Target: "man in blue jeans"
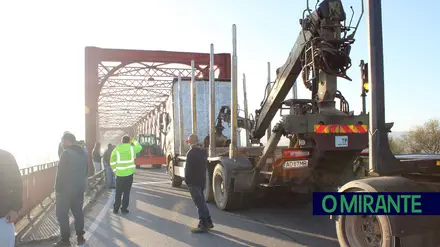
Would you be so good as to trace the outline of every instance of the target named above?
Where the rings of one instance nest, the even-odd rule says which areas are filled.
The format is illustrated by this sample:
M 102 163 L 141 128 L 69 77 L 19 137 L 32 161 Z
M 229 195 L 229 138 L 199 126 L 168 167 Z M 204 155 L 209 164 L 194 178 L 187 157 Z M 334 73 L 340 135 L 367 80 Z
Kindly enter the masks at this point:
M 112 144 L 108 144 L 108 148 L 107 149 L 104 153 L 103 158 L 104 165 L 106 176 L 106 180 L 108 189 L 116 188 L 115 187 L 115 182 L 116 180 L 115 175 L 110 165 L 110 160 L 113 149 L 114 151 L 114 147 Z
M 188 187 L 193 200 L 197 208 L 199 217 L 199 223 L 197 227 L 191 229 L 192 232 L 197 233 L 203 233 L 208 231 L 208 229 L 212 229 L 214 226 L 212 222 L 209 210 L 206 204 L 203 191 L 204 191 L 206 183 L 205 178 L 206 178 L 207 160 L 207 155 L 202 144 L 200 144 L 197 135 L 193 134 L 188 137 L 187 142 L 191 147 L 186 156 L 185 175 L 185 182 Z

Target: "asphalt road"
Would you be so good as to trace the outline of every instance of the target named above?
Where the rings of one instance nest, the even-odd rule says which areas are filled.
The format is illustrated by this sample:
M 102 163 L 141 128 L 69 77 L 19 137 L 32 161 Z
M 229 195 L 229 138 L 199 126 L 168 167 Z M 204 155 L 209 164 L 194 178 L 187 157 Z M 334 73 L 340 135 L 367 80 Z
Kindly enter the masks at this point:
M 171 188 L 165 169 L 137 169 L 130 199 L 130 213 L 126 215 L 116 215 L 112 213 L 113 191 L 105 192 L 86 215 L 87 246 L 94 247 L 103 246 L 107 247 L 120 246 L 134 247 L 139 246 L 195 246 L 222 246 L 253 246 L 257 247 L 268 246 L 288 246 L 335 247 L 339 246 L 335 235 L 334 224 L 328 217 L 312 216 L 311 205 L 303 203 L 299 205 L 289 201 L 283 204 L 269 205 L 260 202 L 255 208 L 232 212 L 219 211 L 214 204 L 208 204 L 215 226 L 213 230 L 205 234 L 195 234 L 190 232 L 190 228 L 197 225 L 197 213 L 194 205 L 185 186 L 179 189 Z M 50 246 L 49 242 L 33 246 Z

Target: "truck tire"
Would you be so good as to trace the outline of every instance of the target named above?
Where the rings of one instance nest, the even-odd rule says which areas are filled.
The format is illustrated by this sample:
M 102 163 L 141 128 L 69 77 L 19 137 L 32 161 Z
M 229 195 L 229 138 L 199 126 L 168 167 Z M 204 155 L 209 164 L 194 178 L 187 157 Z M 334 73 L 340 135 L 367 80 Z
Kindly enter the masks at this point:
M 372 246 L 377 247 L 395 247 L 395 240 L 391 233 L 389 220 L 387 216 L 381 215 L 374 216 L 374 215 L 343 215 L 338 217 L 336 224 L 336 230 L 339 243 L 341 247 L 368 247 Z
M 162 165 L 160 164 L 154 164 L 152 167 L 156 169 L 161 169 L 162 167 Z
M 206 202 L 213 202 L 215 201 L 214 197 L 213 186 L 212 180 L 210 179 L 209 168 L 206 169 L 206 173 L 205 180 L 206 178 L 206 183 L 204 191 L 204 197 Z
M 341 247 L 395 247 L 395 238 L 392 236 L 390 223 L 388 217 L 384 215 L 339 215 L 335 223 L 338 241 Z M 347 192 L 363 192 L 362 190 L 347 190 Z
M 213 194 L 217 207 L 222 210 L 240 209 L 246 207 L 246 200 L 251 193 L 240 193 L 234 192 L 230 185 L 226 186 L 230 181 L 226 174 L 225 168 L 221 164 L 217 164 L 214 169 L 213 176 L 212 180 Z
M 183 181 L 181 177 L 175 175 L 174 173 L 173 160 L 170 160 L 168 163 L 168 164 L 169 174 L 168 172 L 170 179 L 172 188 L 173 187 L 181 187 Z

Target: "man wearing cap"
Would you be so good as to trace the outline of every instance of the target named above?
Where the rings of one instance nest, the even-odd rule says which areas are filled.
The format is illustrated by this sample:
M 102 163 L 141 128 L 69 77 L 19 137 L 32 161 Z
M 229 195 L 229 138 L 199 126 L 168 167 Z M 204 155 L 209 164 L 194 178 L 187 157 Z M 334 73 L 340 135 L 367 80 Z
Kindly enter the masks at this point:
M 113 211 L 116 215 L 120 209 L 123 214 L 129 213 L 128 207 L 129 205 L 129 197 L 133 181 L 133 174 L 135 171 L 136 166 L 135 163 L 136 154 L 142 150 L 142 146 L 135 139 L 128 136 L 122 136 L 122 144 L 119 145 L 112 151 L 110 161 L 110 165 L 114 172 L 116 176 L 116 189 L 114 207 Z M 121 206 L 121 198 L 123 195 L 122 202 Z
M 214 227 L 210 214 L 209 210 L 206 204 L 204 196 L 204 191 L 206 183 L 207 157 L 206 151 L 204 149 L 202 144 L 200 144 L 197 135 L 191 134 L 188 138 L 187 142 L 190 146 L 190 150 L 186 153 L 185 178 L 185 182 L 187 185 L 192 198 L 197 208 L 199 217 L 199 223 L 197 227 L 191 229 L 192 232 L 197 233 L 202 233 Z
M 65 133 L 62 138 L 63 151 L 60 156 L 57 171 L 55 188 L 56 196 L 56 214 L 60 228 L 61 238 L 54 246 L 70 246 L 70 230 L 68 213 L 71 211 L 74 219 L 78 245 L 82 245 L 85 243 L 84 234 L 84 219 L 83 208 L 84 194 L 86 187 L 84 182 L 87 177 L 88 169 L 88 159 L 82 147 L 78 145 L 75 136 L 70 133 Z

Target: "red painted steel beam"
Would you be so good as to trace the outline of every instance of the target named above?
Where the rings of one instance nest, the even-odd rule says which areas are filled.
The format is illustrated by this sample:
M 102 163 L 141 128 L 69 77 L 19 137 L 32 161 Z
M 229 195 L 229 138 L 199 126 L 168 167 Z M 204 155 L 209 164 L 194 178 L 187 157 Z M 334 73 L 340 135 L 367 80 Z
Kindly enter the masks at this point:
M 93 50 L 97 57 L 102 63 L 103 61 L 110 62 L 120 62 L 126 65 L 131 63 L 140 62 L 174 63 L 179 64 L 191 65 L 191 60 L 195 60 L 195 66 L 206 65 L 207 67 L 202 70 L 204 76 L 208 77 L 209 73 L 209 53 L 196 53 L 186 52 L 164 51 L 135 50 L 121 49 L 107 49 L 95 47 L 86 47 L 86 51 L 88 49 Z M 229 53 L 214 54 L 214 63 L 220 70 L 219 79 L 229 80 L 231 75 L 231 57 Z

